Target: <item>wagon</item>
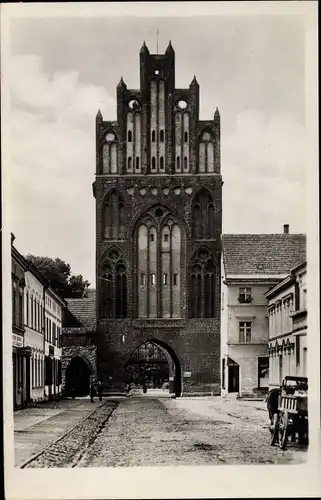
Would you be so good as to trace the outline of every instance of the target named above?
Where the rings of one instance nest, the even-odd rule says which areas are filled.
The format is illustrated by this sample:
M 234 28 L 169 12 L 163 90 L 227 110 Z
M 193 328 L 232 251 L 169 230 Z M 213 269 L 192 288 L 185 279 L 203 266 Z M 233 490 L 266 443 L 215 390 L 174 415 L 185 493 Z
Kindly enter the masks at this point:
M 282 383 L 281 387 L 273 390 L 268 398 L 268 407 L 271 421 L 270 428 L 271 436 L 270 445 L 278 443 L 281 449 L 285 450 L 289 437 L 293 443 L 297 440 L 299 444 L 308 444 L 308 379 L 305 377 L 286 376 Z M 273 397 L 275 401 L 275 408 L 271 410 L 273 406 Z

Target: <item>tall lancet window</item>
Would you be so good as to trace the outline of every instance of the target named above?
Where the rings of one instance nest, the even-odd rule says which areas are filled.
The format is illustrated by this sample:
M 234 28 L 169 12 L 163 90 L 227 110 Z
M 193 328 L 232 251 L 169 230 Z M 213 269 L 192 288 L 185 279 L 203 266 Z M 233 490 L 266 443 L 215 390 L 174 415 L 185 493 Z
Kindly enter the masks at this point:
M 210 318 L 215 317 L 216 313 L 215 308 L 216 289 L 217 277 L 217 268 L 210 253 L 207 249 L 202 249 L 195 254 L 190 263 L 189 270 L 189 279 L 190 283 L 189 292 L 189 316 L 193 318 Z
M 176 106 L 175 115 L 175 153 L 176 159 L 175 172 L 183 172 L 185 173 L 189 171 L 189 120 L 188 103 L 183 100 L 179 100 Z
M 100 308 L 102 317 L 107 318 L 127 318 L 127 271 L 126 266 L 123 261 L 119 257 L 117 251 L 112 251 L 115 257 L 105 261 L 101 268 L 101 272 L 99 278 L 99 287 L 102 293 L 100 293 Z
M 127 116 L 127 147 L 126 145 L 127 153 L 127 173 L 141 173 L 141 160 L 140 162 L 141 154 L 141 120 L 140 105 L 138 101 L 133 99 L 128 103 L 129 109 Z
M 210 131 L 204 131 L 201 135 L 199 142 L 199 173 L 210 173 L 214 172 L 214 150 L 213 133 Z
M 195 196 L 192 202 L 192 208 L 191 212 L 192 222 L 192 235 L 195 240 L 211 239 L 214 237 L 215 231 L 214 206 L 213 199 L 210 193 L 207 189 L 201 189 Z
M 172 318 L 181 316 L 180 288 L 181 254 L 181 229 L 174 217 L 164 207 L 156 207 L 148 212 L 139 223 L 136 234 L 137 256 L 137 311 L 138 317 L 157 317 Z
M 117 173 L 117 148 L 116 137 L 114 132 L 111 131 L 106 134 L 105 139 L 102 146 L 102 157 L 103 171 L 102 169 L 103 174 L 110 174 Z
M 102 217 L 103 225 L 103 239 L 107 239 L 116 240 L 124 238 L 125 220 L 125 215 L 123 199 L 115 189 L 109 193 L 104 202 L 103 207 L 103 219 Z

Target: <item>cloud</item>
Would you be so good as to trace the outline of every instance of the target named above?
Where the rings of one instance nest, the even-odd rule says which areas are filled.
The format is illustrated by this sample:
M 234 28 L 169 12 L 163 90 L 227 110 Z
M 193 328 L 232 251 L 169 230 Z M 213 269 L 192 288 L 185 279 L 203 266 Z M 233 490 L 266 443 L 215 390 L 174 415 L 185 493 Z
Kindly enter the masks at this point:
M 95 168 L 95 113 L 99 107 L 106 116 L 115 115 L 115 102 L 103 87 L 81 84 L 77 71 L 61 72 L 50 75 L 43 71 L 41 58 L 30 55 L 12 57 L 11 62 L 11 112 L 10 117 L 11 139 L 11 160 L 10 171 L 12 204 L 10 208 L 12 227 L 17 237 L 17 244 L 22 252 L 59 256 L 69 261 L 75 272 L 82 273 L 91 280 L 94 275 L 94 224 L 95 212 L 91 185 L 94 180 Z M 61 255 L 63 248 L 66 255 Z
M 224 222 L 223 232 L 278 232 L 282 230 L 283 223 L 289 223 L 294 232 L 305 232 L 305 182 L 304 159 L 305 132 L 304 127 L 283 116 L 276 116 L 268 120 L 257 109 L 240 112 L 237 117 L 234 132 L 230 135 L 222 139 L 222 171 L 224 182 L 223 214 Z

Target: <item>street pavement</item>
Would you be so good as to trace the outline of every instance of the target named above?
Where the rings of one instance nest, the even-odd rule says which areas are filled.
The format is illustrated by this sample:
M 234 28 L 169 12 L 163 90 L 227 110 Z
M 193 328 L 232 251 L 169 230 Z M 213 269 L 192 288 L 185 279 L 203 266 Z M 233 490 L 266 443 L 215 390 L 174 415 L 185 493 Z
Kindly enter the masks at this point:
M 145 395 L 140 391 L 136 391 L 128 398 L 104 398 L 103 403 L 90 403 L 89 399 L 61 401 L 58 409 L 53 408 L 50 417 L 47 409 L 43 411 L 44 418 L 40 421 L 34 420 L 41 417 L 36 413 L 32 415 L 32 410 L 22 410 L 15 418 L 15 447 L 17 452 L 16 465 L 21 464 L 21 429 L 23 429 L 33 450 L 41 451 L 41 447 L 45 449 L 39 456 L 24 466 L 29 467 L 86 467 L 131 466 L 210 465 L 227 464 L 290 464 L 305 463 L 308 450 L 291 443 L 285 451 L 269 444 L 268 416 L 265 403 L 261 401 L 230 400 L 217 397 L 170 398 L 168 392 L 160 390 L 150 391 Z M 39 437 L 39 425 L 44 437 L 41 446 Z M 22 412 L 26 412 L 26 424 L 24 428 Z M 56 426 L 58 430 L 54 438 L 52 433 Z M 51 444 L 55 439 L 59 442 Z

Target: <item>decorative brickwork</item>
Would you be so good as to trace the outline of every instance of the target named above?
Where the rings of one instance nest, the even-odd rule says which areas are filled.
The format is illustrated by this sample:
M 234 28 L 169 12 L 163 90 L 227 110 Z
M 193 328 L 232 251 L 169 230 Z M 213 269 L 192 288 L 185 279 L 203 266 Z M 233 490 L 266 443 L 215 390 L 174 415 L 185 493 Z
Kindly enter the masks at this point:
M 164 55 L 151 55 L 144 43 L 140 53 L 140 89 L 128 89 L 122 78 L 117 87 L 117 122 L 105 121 L 99 111 L 96 118 L 96 178 L 93 188 L 96 204 L 96 302 L 97 330 L 96 334 L 98 373 L 105 387 L 121 390 L 124 386 L 126 364 L 132 352 L 144 342 L 151 341 L 167 349 L 175 364 L 177 393 L 194 392 L 220 393 L 220 263 L 222 216 L 222 181 L 220 173 L 220 117 L 217 109 L 212 120 L 199 121 L 199 86 L 195 77 L 187 89 L 175 89 L 175 53 L 170 43 Z M 205 268 L 199 305 L 200 313 L 198 318 L 194 318 L 191 309 L 192 295 L 191 265 L 203 251 L 212 267 Z M 164 217 L 151 233 L 155 247 L 147 243 L 146 266 L 142 269 L 143 258 L 139 257 L 139 252 L 145 245 L 140 238 L 138 228 L 145 224 L 155 224 L 157 216 Z M 164 256 L 167 251 L 161 240 L 166 232 L 171 236 L 170 224 L 177 224 L 176 236 L 169 238 L 168 258 Z M 113 170 L 113 157 L 106 158 L 105 150 L 112 151 L 111 144 L 117 149 L 117 171 Z M 120 318 L 115 305 L 119 300 L 123 304 L 124 296 L 127 304 L 125 317 Z M 121 261 L 123 268 L 121 281 L 114 271 L 113 256 Z M 106 313 L 106 300 L 110 301 L 113 317 Z M 140 306 L 145 287 L 147 306 Z M 208 224 L 208 230 L 199 232 L 194 228 Z M 205 293 L 207 284 L 210 288 L 210 294 Z M 114 205 L 110 202 L 113 195 L 115 200 Z M 149 300 L 155 301 L 151 308 Z

